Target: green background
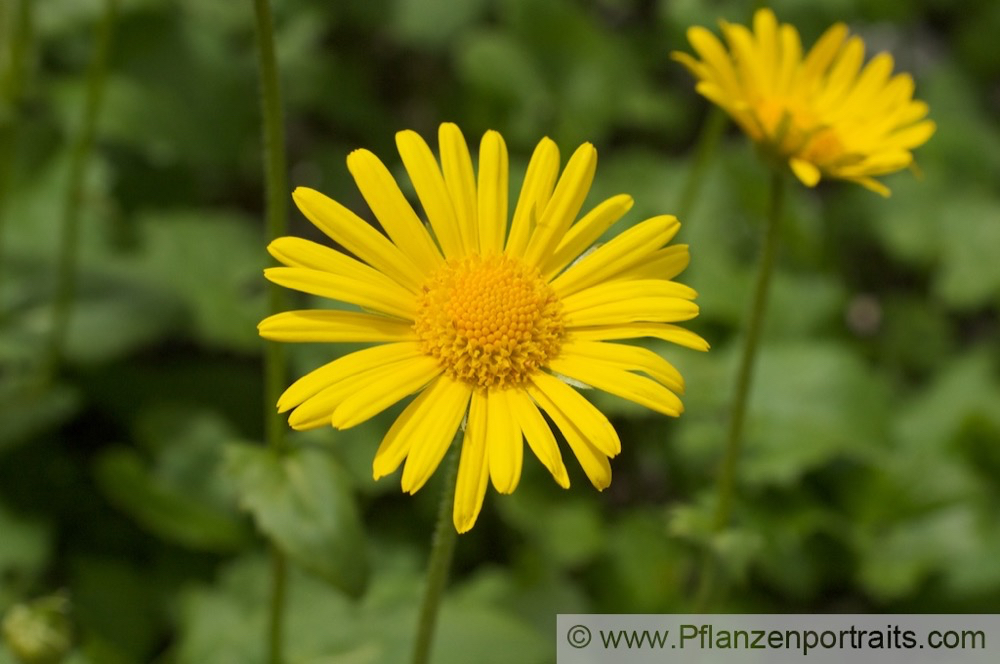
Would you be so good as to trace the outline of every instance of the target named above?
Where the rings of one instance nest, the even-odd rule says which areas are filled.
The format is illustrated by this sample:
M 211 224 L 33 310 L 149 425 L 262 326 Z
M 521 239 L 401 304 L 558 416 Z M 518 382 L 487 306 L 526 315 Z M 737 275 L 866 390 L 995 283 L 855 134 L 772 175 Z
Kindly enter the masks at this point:
M 294 454 L 280 461 L 263 450 L 262 346 L 254 326 L 266 314 L 261 137 L 252 5 L 232 0 L 136 0 L 119 2 L 94 148 L 83 182 L 78 279 L 65 363 L 54 380 L 42 380 L 71 148 L 80 131 L 87 71 L 104 3 L 97 0 L 36 0 L 27 35 L 12 23 L 14 1 L 0 4 L 0 609 L 57 591 L 70 597 L 75 647 L 69 662 L 263 663 L 269 576 L 263 529 L 293 557 L 286 652 L 293 664 L 356 664 L 406 661 L 443 473 L 413 498 L 400 493 L 397 476 L 371 481 L 370 460 L 396 409 L 354 429 L 291 435 Z M 477 526 L 460 540 L 436 645 L 437 662 L 553 662 L 556 612 L 690 612 L 698 567 L 708 550 L 721 558 L 730 592 L 714 609 L 733 612 L 994 612 L 1000 609 L 1000 188 L 1000 60 L 995 56 L 1000 7 L 994 0 L 773 2 L 779 20 L 795 23 L 808 46 L 834 21 L 844 20 L 866 40 L 869 54 L 889 49 L 900 71 L 911 72 L 939 130 L 916 154 L 920 172 L 888 176 L 889 200 L 844 182 L 791 188 L 747 428 L 734 526 L 714 535 L 708 526 L 727 407 L 765 213 L 768 175 L 743 136 L 730 126 L 715 152 L 677 240 L 691 245 L 692 265 L 679 279 L 700 291 L 701 316 L 689 325 L 713 344 L 708 354 L 654 344 L 687 378 L 686 414 L 673 421 L 611 396 L 587 393 L 612 418 L 624 441 L 610 489 L 597 494 L 564 447 L 573 487 L 562 491 L 532 458 L 514 496 L 488 495 Z M 709 109 L 669 51 L 687 49 L 686 27 L 749 19 L 752 3 L 685 0 L 353 0 L 340 2 L 274 1 L 291 186 L 311 186 L 368 216 L 343 162 L 349 150 L 367 146 L 402 176 L 392 137 L 398 129 L 415 128 L 433 144 L 440 121 L 458 122 L 474 149 L 483 131 L 497 128 L 507 139 L 516 186 L 535 143 L 545 134 L 557 141 L 565 159 L 583 140 L 595 143 L 601 159 L 587 207 L 623 191 L 637 202 L 616 232 L 651 215 L 676 212 Z M 323 363 L 347 347 L 312 345 L 290 348 L 293 376 Z M 291 209 L 291 234 L 317 239 L 318 233 Z

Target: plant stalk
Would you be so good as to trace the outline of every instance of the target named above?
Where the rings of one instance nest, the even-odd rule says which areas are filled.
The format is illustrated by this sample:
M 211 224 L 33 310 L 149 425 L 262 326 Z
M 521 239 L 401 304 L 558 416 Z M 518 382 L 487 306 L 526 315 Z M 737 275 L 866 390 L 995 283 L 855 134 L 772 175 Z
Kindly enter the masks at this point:
M 687 174 L 675 213 L 682 223 L 688 223 L 704 181 L 710 164 L 720 139 L 727 124 L 727 116 L 720 108 L 713 107 L 703 125 L 696 144 L 694 162 Z
M 714 536 L 729 525 L 735 497 L 738 466 L 742 451 L 743 430 L 749 396 L 751 391 L 755 361 L 766 311 L 770 283 L 776 258 L 781 217 L 783 213 L 784 193 L 784 173 L 776 168 L 772 174 L 767 224 L 742 353 L 739 365 L 727 432 L 727 444 L 717 481 L 717 500 L 710 529 Z M 711 547 L 705 558 L 695 604 L 697 613 L 704 612 L 713 601 L 717 583 L 718 565 Z
M 117 0 L 105 0 L 104 12 L 97 29 L 94 53 L 87 75 L 83 115 L 77 138 L 71 149 L 66 194 L 64 202 L 52 315 L 52 325 L 46 365 L 48 376 L 54 376 L 62 362 L 72 314 L 73 302 L 75 298 L 80 237 L 80 219 L 87 168 L 94 146 L 97 121 L 102 101 L 114 26 L 117 13 Z
M 269 0 L 254 0 L 262 123 L 266 205 L 266 224 L 267 235 L 270 241 L 287 233 L 287 183 L 284 126 L 277 61 L 274 43 L 274 23 Z M 267 444 L 279 453 L 286 448 L 285 435 L 286 425 L 276 410 L 276 404 L 283 388 L 286 371 L 286 358 L 283 345 L 265 341 L 264 360 L 264 418 Z M 272 584 L 267 639 L 268 661 L 272 664 L 281 664 L 283 659 L 284 619 L 287 600 L 287 564 L 284 554 L 272 543 L 271 550 Z M 273 283 L 268 286 L 268 310 L 273 316 L 286 308 L 282 289 Z
M 418 629 L 412 659 L 413 664 L 429 664 L 438 613 L 449 573 L 457 538 L 457 533 L 451 518 L 456 489 L 457 471 L 461 448 L 461 431 L 459 431 L 454 442 L 449 463 L 450 468 L 444 479 L 445 483 L 439 507 L 428 567 L 426 586 L 418 621 Z

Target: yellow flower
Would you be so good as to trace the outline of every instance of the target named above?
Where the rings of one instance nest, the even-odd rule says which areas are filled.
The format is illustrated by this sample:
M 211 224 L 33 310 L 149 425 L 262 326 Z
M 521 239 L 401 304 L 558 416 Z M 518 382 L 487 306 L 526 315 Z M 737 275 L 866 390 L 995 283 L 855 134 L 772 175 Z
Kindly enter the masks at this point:
M 340 430 L 355 426 L 418 391 L 386 434 L 372 462 L 375 480 L 395 471 L 405 459 L 401 488 L 412 494 L 421 488 L 438 466 L 464 419 L 465 423 L 452 519 L 459 533 L 471 529 L 479 513 L 488 481 L 501 493 L 512 493 L 520 480 L 524 441 L 562 487 L 569 487 L 567 472 L 544 412 L 558 428 L 594 486 L 602 490 L 612 481 L 609 459 L 620 452 L 620 440 L 607 418 L 569 384 L 568 379 L 610 392 L 672 417 L 681 414 L 682 377 L 672 365 L 651 350 L 612 341 L 651 336 L 703 351 L 709 346 L 701 337 L 672 323 L 696 317 L 695 291 L 671 280 L 689 264 L 687 245 L 666 246 L 680 227 L 676 217 L 665 215 L 647 219 L 600 246 L 593 245 L 634 203 L 629 195 L 613 196 L 576 220 L 596 171 L 596 150 L 589 143 L 579 147 L 559 176 L 559 152 L 553 141 L 543 138 L 532 156 L 508 231 L 508 156 L 502 136 L 491 130 L 482 137 L 477 176 L 464 137 L 454 124 L 442 124 L 439 133 L 440 165 L 423 139 L 412 130 L 397 133 L 397 147 L 431 228 L 426 228 L 383 163 L 367 149 L 351 152 L 346 164 L 386 236 L 341 205 L 313 190 L 299 187 L 292 196 L 305 217 L 353 256 L 303 239 L 283 236 L 270 244 L 269 252 L 285 266 L 265 270 L 266 278 L 282 286 L 353 305 L 361 310 L 305 310 L 280 313 L 260 322 L 259 333 L 267 339 L 290 342 L 369 342 L 377 344 L 337 359 L 294 382 L 278 401 L 279 412 L 292 410 L 288 423 L 297 430 L 331 424 Z
M 686 66 L 698 80 L 696 91 L 724 109 L 754 141 L 786 163 L 806 186 L 815 186 L 822 176 L 854 181 L 887 197 L 889 190 L 873 177 L 890 173 L 912 165 L 911 150 L 925 143 L 935 131 L 934 122 L 924 119 L 928 112 L 926 103 L 913 99 L 914 82 L 908 74 L 892 75 L 893 59 L 888 53 L 880 53 L 863 68 L 864 42 L 857 36 L 849 37 L 845 24 L 838 23 L 829 28 L 803 59 L 799 34 L 791 24 L 778 24 L 772 10 L 762 8 L 755 13 L 752 32 L 743 25 L 720 22 L 729 50 L 708 30 L 698 26 L 688 29 L 688 39 L 701 60 L 676 51 L 671 56 Z

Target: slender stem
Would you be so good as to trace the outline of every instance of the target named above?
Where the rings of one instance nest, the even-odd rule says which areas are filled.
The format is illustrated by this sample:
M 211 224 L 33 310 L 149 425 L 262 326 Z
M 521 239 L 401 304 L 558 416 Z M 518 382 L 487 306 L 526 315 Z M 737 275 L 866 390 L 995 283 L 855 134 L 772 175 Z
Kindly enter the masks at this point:
M 0 12 L 0 48 L 6 47 L 6 69 L 0 70 L 0 307 L 3 302 L 2 286 L 3 268 L 5 250 L 3 242 L 5 218 L 4 209 L 9 182 L 13 170 L 12 166 L 16 152 L 17 123 L 20 117 L 22 97 L 27 77 L 27 64 L 32 38 L 32 4 L 27 0 L 16 0 Z M 4 60 L 4 54 L 0 50 L 0 65 Z M 0 308 L 0 322 L 5 314 Z
M 264 145 L 264 158 L 266 185 L 266 225 L 268 238 L 272 240 L 287 233 L 287 184 L 284 129 L 281 97 L 273 35 L 273 20 L 269 0 L 254 0 L 255 5 Z M 278 449 L 284 449 L 285 425 L 276 412 L 275 407 L 284 385 L 286 359 L 283 345 L 269 341 L 265 346 L 265 417 L 268 443 Z M 268 310 L 274 315 L 285 309 L 284 290 L 275 284 L 268 284 Z
M 272 542 L 270 552 L 271 574 L 271 592 L 269 612 L 268 637 L 268 661 L 274 664 L 282 661 L 283 630 L 284 626 L 282 618 L 284 614 L 287 595 L 287 561 L 285 555 Z
M 420 611 L 417 633 L 412 660 L 413 664 L 428 664 L 434 637 L 437 615 L 450 569 L 457 538 L 457 533 L 452 521 L 451 516 L 455 495 L 458 462 L 460 453 L 460 432 L 453 444 L 452 458 L 449 463 L 450 469 L 445 478 L 445 484 L 439 508 L 427 573 L 427 583 Z
M 269 0 L 254 0 L 260 87 L 266 192 L 266 219 L 267 235 L 272 240 L 287 233 L 287 183 L 283 115 L 277 63 L 273 38 L 274 26 Z M 267 341 L 265 345 L 264 370 L 264 418 L 268 445 L 279 452 L 285 449 L 285 425 L 276 411 L 276 404 L 284 384 L 286 360 L 283 345 Z M 286 562 L 283 553 L 271 545 L 272 579 L 267 650 L 270 664 L 280 664 L 282 660 L 284 616 L 287 592 Z M 285 309 L 283 292 L 277 285 L 269 284 L 268 307 L 272 315 Z
M 692 212 L 713 155 L 724 130 L 726 126 L 726 113 L 719 108 L 713 106 L 700 132 L 695 149 L 695 156 L 693 164 L 687 175 L 675 213 L 681 221 L 687 223 Z
M 776 257 L 784 194 L 784 173 L 775 168 L 772 175 L 767 225 L 759 268 L 754 290 L 741 359 L 739 364 L 727 435 L 727 445 L 717 481 L 717 499 L 711 527 L 713 533 L 717 533 L 728 526 L 735 497 L 737 470 L 742 448 L 742 433 L 753 376 L 754 364 L 766 310 L 770 281 Z M 705 611 L 712 599 L 715 591 L 717 571 L 713 553 L 709 551 L 705 560 L 696 600 L 697 612 Z
M 82 121 L 78 136 L 70 155 L 68 182 L 64 206 L 57 271 L 56 291 L 53 306 L 53 319 L 47 364 L 50 375 L 54 374 L 62 360 L 64 346 L 70 323 L 75 292 L 81 211 L 85 177 L 95 138 L 97 121 L 103 94 L 113 30 L 117 12 L 117 0 L 105 0 L 105 8 L 97 33 L 94 53 L 87 76 L 85 101 Z

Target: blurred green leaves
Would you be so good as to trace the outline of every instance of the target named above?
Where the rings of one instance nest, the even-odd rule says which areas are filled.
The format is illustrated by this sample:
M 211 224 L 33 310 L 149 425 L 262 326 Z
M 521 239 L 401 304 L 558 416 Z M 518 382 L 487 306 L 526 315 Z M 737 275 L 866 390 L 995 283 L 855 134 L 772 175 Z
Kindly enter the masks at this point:
M 156 428 L 140 434 L 155 459 L 151 468 L 136 448 L 108 447 L 98 459 L 95 471 L 98 482 L 112 504 L 130 515 L 141 525 L 160 537 L 194 549 L 223 552 L 236 550 L 246 543 L 249 533 L 234 511 L 220 480 L 223 445 L 231 439 L 232 434 L 213 416 L 174 409 L 167 409 L 147 415 L 146 421 Z
M 347 474 L 330 455 L 319 450 L 304 448 L 280 455 L 269 449 L 247 445 L 230 445 L 226 452 L 226 472 L 235 482 L 241 505 L 252 514 L 259 528 L 293 561 L 351 595 L 361 595 L 367 583 L 368 569 L 363 532 Z

